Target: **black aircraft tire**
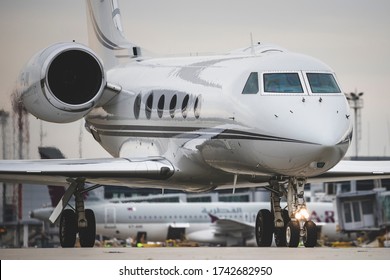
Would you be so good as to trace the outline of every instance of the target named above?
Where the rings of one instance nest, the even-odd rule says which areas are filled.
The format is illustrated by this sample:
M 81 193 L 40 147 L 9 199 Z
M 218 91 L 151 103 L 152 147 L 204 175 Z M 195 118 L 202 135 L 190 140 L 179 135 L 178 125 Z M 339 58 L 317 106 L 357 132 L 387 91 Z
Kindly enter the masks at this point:
M 317 243 L 317 230 L 316 225 L 315 223 L 311 221 L 307 221 L 304 225 L 304 231 L 305 233 L 303 237 L 303 242 L 305 247 L 315 247 L 315 246 Z
M 80 228 L 79 230 L 80 246 L 83 247 L 92 247 L 95 245 L 96 229 L 96 222 L 94 212 L 90 209 L 85 209 L 85 214 L 87 222 L 87 227 L 85 228 Z
M 274 226 L 273 215 L 269 210 L 263 209 L 258 212 L 256 219 L 256 222 L 255 233 L 257 245 L 260 247 L 271 247 L 274 229 Z
M 60 243 L 63 248 L 71 248 L 75 246 L 77 230 L 77 224 L 76 215 L 74 211 L 70 209 L 65 209 L 62 213 L 60 219 L 59 231 Z
M 300 237 L 300 229 L 299 222 L 297 221 L 291 221 L 287 224 L 286 233 L 286 246 L 289 247 L 297 247 L 299 243 Z
M 284 223 L 284 227 L 282 228 L 275 228 L 274 235 L 275 243 L 277 247 L 286 247 L 286 231 L 287 225 L 290 220 L 290 218 L 288 214 L 288 211 L 284 209 L 282 212 L 283 221 Z

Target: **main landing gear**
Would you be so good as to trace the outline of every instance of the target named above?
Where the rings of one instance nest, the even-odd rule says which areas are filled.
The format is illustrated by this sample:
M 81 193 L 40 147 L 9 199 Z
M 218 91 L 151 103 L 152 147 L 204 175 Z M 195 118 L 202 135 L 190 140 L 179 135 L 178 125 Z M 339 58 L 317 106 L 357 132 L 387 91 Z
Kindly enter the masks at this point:
M 59 233 L 60 243 L 63 248 L 75 247 L 77 232 L 78 234 L 81 247 L 93 247 L 95 243 L 96 229 L 96 224 L 94 212 L 90 209 L 85 209 L 83 195 L 90 190 L 98 187 L 101 185 L 97 185 L 87 189 L 89 190 L 84 189 L 84 182 L 81 180 L 73 180 L 50 218 L 53 223 L 59 218 Z M 64 209 L 68 203 L 73 194 L 75 197 L 75 209 Z
M 277 180 L 271 180 L 269 188 L 271 191 L 271 211 L 267 209 L 262 209 L 258 212 L 256 220 L 255 231 L 256 240 L 259 247 L 270 247 L 274 236 L 276 246 L 281 247 L 298 247 L 301 237 L 305 247 L 314 247 L 317 242 L 317 232 L 315 223 L 308 220 L 309 216 L 304 198 L 304 185 L 307 180 L 300 178 L 290 178 L 287 183 L 287 187 L 282 183 Z M 283 196 L 287 196 L 287 206 L 288 210 L 281 208 L 280 201 Z

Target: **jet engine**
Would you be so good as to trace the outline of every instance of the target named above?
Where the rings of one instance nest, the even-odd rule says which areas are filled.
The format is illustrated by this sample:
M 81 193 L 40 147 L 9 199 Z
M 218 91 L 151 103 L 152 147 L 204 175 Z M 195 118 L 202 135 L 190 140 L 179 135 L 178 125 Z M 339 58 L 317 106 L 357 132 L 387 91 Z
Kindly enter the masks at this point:
M 73 43 L 61 43 L 53 45 L 41 51 L 32 58 L 22 72 L 19 78 L 19 88 L 17 91 L 18 97 L 22 101 L 28 112 L 40 119 L 51 122 L 62 123 L 72 122 L 80 119 L 91 111 L 98 103 L 103 93 L 106 83 L 106 76 L 102 63 L 92 50 L 82 44 L 71 42 Z

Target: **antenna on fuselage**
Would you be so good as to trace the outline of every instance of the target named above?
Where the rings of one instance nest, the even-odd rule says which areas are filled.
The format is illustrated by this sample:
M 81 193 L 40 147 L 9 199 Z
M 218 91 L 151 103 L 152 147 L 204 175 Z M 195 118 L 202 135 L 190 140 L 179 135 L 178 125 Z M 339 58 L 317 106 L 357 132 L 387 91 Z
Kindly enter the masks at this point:
M 254 57 L 255 55 L 255 50 L 253 40 L 253 36 L 251 31 L 250 35 L 251 47 L 251 53 Z

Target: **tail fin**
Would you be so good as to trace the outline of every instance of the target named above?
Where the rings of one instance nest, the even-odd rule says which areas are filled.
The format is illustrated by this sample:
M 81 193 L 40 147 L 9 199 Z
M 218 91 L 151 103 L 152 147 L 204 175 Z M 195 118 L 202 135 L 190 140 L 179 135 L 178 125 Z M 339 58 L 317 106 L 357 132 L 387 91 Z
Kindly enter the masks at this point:
M 120 11 L 117 0 L 102 0 L 98 1 L 92 0 L 86 0 L 87 10 L 89 45 L 100 57 L 103 61 L 106 68 L 108 69 L 124 61 L 123 60 L 140 56 L 140 48 L 126 39 L 123 34 L 120 13 Z

